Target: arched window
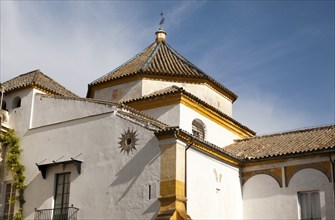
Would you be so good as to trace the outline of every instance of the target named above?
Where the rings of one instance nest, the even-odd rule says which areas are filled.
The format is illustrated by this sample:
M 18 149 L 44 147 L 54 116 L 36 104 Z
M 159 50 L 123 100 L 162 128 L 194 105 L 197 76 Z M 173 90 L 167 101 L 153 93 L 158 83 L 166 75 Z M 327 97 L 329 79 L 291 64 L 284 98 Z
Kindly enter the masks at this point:
M 20 97 L 16 97 L 13 101 L 13 106 L 12 104 L 13 108 L 17 108 L 21 106 L 21 98 Z
M 200 120 L 199 119 L 195 119 L 194 121 L 193 119 L 192 126 L 192 134 L 196 137 L 202 140 L 206 139 L 205 138 L 205 127 L 204 123 Z

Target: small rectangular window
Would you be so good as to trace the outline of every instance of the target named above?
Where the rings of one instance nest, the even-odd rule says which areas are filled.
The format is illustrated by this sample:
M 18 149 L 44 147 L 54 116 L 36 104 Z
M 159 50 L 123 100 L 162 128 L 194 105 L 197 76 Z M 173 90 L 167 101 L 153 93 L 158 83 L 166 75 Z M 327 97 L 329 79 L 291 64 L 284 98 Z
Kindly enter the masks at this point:
M 157 197 L 156 192 L 156 184 L 154 183 L 150 184 L 149 185 L 148 193 L 148 197 L 149 201 L 151 199 L 155 199 Z
M 321 211 L 320 198 L 319 191 L 309 191 L 305 192 L 298 192 L 298 200 L 300 216 L 300 219 L 305 220 L 321 220 Z

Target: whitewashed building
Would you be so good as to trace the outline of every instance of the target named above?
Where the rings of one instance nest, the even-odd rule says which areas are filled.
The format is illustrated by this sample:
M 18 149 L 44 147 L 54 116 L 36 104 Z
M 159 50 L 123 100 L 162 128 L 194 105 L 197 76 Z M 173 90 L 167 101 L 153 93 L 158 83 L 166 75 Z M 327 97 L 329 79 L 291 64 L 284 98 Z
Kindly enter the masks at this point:
M 20 146 L 23 151 L 20 160 L 25 168 L 25 182 L 24 199 L 11 204 L 9 199 L 18 193 L 13 186 L 13 178 L 10 172 L 5 172 L 6 148 L 2 147 L 0 219 L 12 219 L 16 211 L 22 209 L 24 219 L 258 219 L 335 219 L 334 185 L 335 129 L 333 125 L 262 136 L 256 136 L 255 132 L 232 118 L 232 106 L 238 96 L 195 66 L 166 43 L 164 30 L 160 29 L 156 32 L 156 40 L 144 50 L 116 69 L 89 84 L 86 98 L 80 98 L 38 70 L 26 73 L 3 83 L 4 93 L 1 114 L 1 132 L 6 133 L 12 128 L 20 139 Z

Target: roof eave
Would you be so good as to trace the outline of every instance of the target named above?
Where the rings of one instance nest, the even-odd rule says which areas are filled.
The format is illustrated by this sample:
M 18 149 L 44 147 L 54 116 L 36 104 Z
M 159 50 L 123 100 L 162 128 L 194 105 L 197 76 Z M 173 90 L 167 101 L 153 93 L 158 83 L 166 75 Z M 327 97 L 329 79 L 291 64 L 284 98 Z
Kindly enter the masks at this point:
M 129 104 L 135 102 L 140 102 L 145 100 L 149 100 L 158 97 L 162 97 L 166 95 L 171 95 L 180 94 L 180 96 L 184 96 L 183 95 L 193 100 L 194 101 L 198 102 L 202 105 L 210 109 L 218 114 L 223 118 L 224 118 L 232 123 L 240 129 L 244 131 L 248 136 L 252 136 L 256 134 L 256 132 L 245 126 L 240 123 L 224 113 L 200 99 L 190 93 L 186 91 L 182 88 L 179 88 L 179 89 L 160 94 L 156 94 L 152 96 L 143 97 L 131 100 L 128 100 L 122 103 L 127 104 Z
M 286 159 L 288 159 L 300 157 L 305 157 L 319 155 L 323 155 L 335 153 L 335 146 L 324 149 L 319 149 L 317 150 L 300 152 L 290 153 L 279 155 L 270 156 L 258 158 L 249 158 L 251 159 L 246 158 L 242 159 L 243 163 L 249 163 L 265 162 L 273 160 Z
M 242 161 L 238 158 L 231 155 L 223 149 L 213 144 L 199 139 L 195 137 L 187 132 L 183 130 L 178 127 L 168 127 L 168 128 L 160 130 L 154 133 L 157 138 L 160 139 L 163 137 L 169 136 L 173 138 L 180 139 L 184 141 L 189 144 L 189 147 L 193 147 L 198 150 L 204 153 L 215 157 L 225 161 L 231 164 L 231 165 L 238 166 L 242 165 Z

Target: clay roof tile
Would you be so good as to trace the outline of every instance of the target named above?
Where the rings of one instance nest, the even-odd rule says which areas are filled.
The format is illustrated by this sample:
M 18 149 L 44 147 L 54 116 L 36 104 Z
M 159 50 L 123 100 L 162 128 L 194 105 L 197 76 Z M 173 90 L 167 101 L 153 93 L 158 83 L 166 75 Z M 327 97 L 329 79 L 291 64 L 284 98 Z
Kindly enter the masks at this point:
M 22 74 L 12 79 L 7 81 L 2 84 L 5 90 L 5 93 L 10 93 L 16 91 L 16 90 L 28 87 L 34 87 L 46 92 L 54 95 L 58 95 L 74 97 L 78 97 L 78 96 L 64 87 L 48 76 L 43 73 L 39 70 L 35 70 L 24 74 Z

